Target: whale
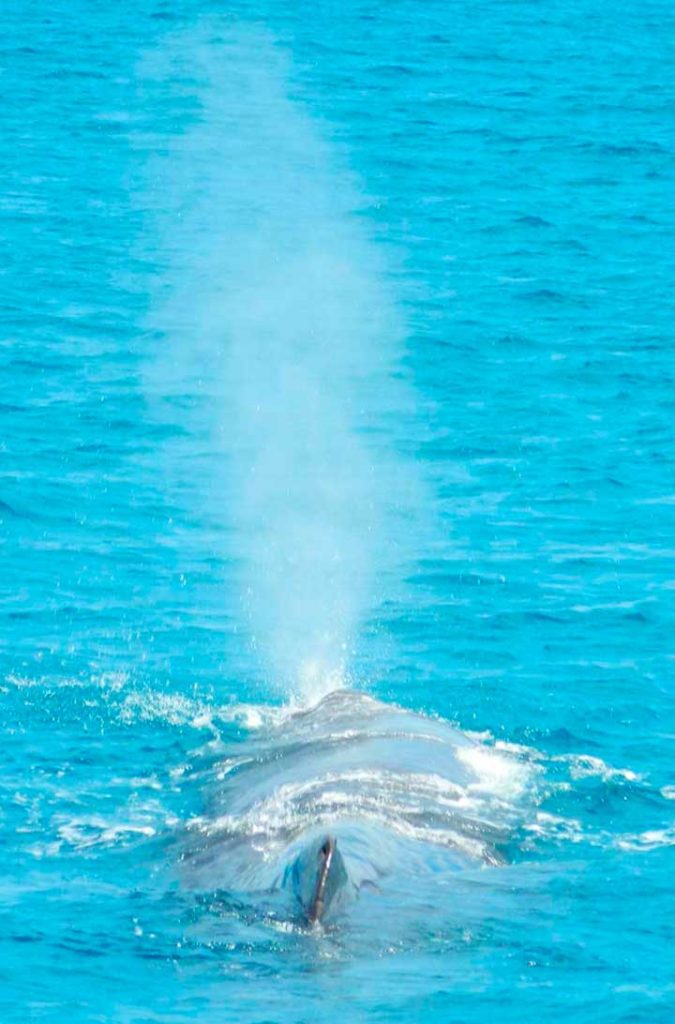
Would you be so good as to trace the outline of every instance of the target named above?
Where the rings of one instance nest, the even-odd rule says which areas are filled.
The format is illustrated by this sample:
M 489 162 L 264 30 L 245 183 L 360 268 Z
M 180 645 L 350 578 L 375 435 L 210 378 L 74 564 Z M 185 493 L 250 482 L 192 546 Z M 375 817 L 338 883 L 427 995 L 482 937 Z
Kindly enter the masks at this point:
M 311 707 L 284 711 L 270 724 L 223 748 L 206 771 L 204 811 L 186 824 L 179 857 L 185 885 L 202 892 L 216 892 L 266 908 L 266 913 L 312 927 L 324 926 L 349 911 L 364 893 L 377 894 L 400 885 L 402 874 L 418 892 L 424 878 L 437 885 L 467 868 L 497 868 L 507 863 L 509 839 L 522 815 L 528 784 L 525 768 L 490 745 L 441 719 L 407 710 L 355 691 L 338 689 Z

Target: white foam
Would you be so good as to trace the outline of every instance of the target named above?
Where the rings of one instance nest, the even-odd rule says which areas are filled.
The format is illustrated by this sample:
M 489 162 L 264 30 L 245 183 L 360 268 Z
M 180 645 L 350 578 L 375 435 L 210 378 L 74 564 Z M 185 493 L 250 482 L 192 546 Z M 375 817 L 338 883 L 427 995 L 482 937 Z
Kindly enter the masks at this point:
M 637 852 L 645 852 L 667 847 L 675 846 L 675 827 L 648 830 L 641 833 L 627 834 L 617 838 L 614 845 L 623 850 Z
M 213 728 L 213 710 L 204 704 L 178 694 L 146 690 L 141 691 L 133 691 L 126 696 L 120 712 L 122 719 L 129 722 L 136 720 L 162 720 L 172 725 L 180 726 L 189 725 L 195 728 Z
M 126 686 L 129 680 L 128 673 L 124 672 L 111 671 L 84 677 L 42 677 L 36 678 L 13 673 L 9 673 L 5 678 L 6 682 L 18 689 L 27 689 L 41 687 L 48 689 L 82 689 L 93 688 L 114 693 L 118 692 Z
M 543 811 L 537 811 L 533 821 L 525 823 L 524 830 L 530 834 L 553 840 L 580 843 L 587 838 L 580 820 L 568 818 Z
M 612 767 L 598 757 L 584 754 L 570 754 L 553 757 L 551 760 L 570 764 L 570 776 L 575 779 L 580 779 L 588 777 L 598 777 L 605 781 L 610 781 L 617 778 L 622 778 L 633 783 L 639 781 L 644 777 L 629 769 Z
M 456 752 L 459 759 L 475 773 L 476 781 L 470 784 L 469 789 L 485 792 L 510 802 L 515 802 L 521 799 L 531 784 L 533 771 L 532 767 L 498 753 L 492 748 L 477 745 L 457 748 Z
M 68 819 L 57 828 L 57 833 L 61 842 L 78 850 L 84 850 L 92 847 L 116 845 L 120 840 L 124 842 L 135 836 L 153 837 L 156 833 L 156 827 L 148 823 L 138 822 L 109 821 L 97 815 Z

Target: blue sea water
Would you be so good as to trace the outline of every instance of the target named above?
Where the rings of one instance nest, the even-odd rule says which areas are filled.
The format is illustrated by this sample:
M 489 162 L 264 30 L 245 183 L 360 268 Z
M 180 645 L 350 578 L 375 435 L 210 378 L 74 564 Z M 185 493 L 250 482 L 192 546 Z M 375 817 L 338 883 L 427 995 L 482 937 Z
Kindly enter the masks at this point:
M 675 504 L 673 281 L 675 270 L 674 14 L 671 4 L 513 0 L 326 4 L 144 0 L 131 4 L 11 0 L 0 25 L 2 216 L 0 428 L 0 698 L 3 724 L 1 1021 L 144 1022 L 458 1021 L 671 1022 L 675 1017 L 673 968 Z M 490 762 L 484 783 L 495 811 L 529 780 L 505 865 L 459 874 L 421 911 L 413 889 L 360 905 L 322 934 L 192 891 L 176 869 L 177 836 L 205 811 L 204 781 L 221 755 L 249 745 L 286 706 L 304 707 L 341 684 L 476 735 Z

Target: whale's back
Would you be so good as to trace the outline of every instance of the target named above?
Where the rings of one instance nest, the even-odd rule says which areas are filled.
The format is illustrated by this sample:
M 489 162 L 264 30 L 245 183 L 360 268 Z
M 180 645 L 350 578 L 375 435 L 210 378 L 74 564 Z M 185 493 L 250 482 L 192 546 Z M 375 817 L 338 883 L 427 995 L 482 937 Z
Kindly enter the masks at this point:
M 329 838 L 335 845 L 335 871 L 326 879 L 340 891 L 336 906 L 368 887 L 378 889 L 398 873 L 443 875 L 456 872 L 462 865 L 498 864 L 517 809 L 515 802 L 489 790 L 505 760 L 446 723 L 385 705 L 365 696 L 344 691 L 327 698 L 315 708 L 290 715 L 280 725 L 238 747 L 212 769 L 206 814 L 192 825 L 184 845 L 183 864 L 191 886 L 243 893 L 286 891 L 309 918 L 322 845 Z

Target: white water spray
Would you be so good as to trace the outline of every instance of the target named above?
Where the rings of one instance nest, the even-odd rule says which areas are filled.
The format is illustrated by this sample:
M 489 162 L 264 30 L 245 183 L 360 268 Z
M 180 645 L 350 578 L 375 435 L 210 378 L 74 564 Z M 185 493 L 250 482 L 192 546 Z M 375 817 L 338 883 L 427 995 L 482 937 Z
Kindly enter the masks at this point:
M 151 318 L 164 343 L 153 374 L 152 389 L 174 399 L 197 398 L 204 444 L 219 452 L 226 487 L 219 491 L 220 514 L 233 529 L 243 621 L 270 679 L 313 700 L 341 683 L 348 671 L 358 631 L 373 606 L 396 551 L 395 509 L 409 508 L 413 477 L 392 450 L 391 429 L 406 397 L 394 378 L 403 339 L 403 325 L 388 290 L 380 253 L 355 212 L 363 198 L 317 125 L 300 103 L 289 98 L 288 59 L 266 32 L 238 26 L 216 33 L 212 25 L 189 38 L 182 37 L 150 72 L 158 80 L 181 82 L 200 104 L 199 116 L 155 164 L 155 192 L 163 206 L 169 265 Z M 193 434 L 200 422 L 193 410 Z

